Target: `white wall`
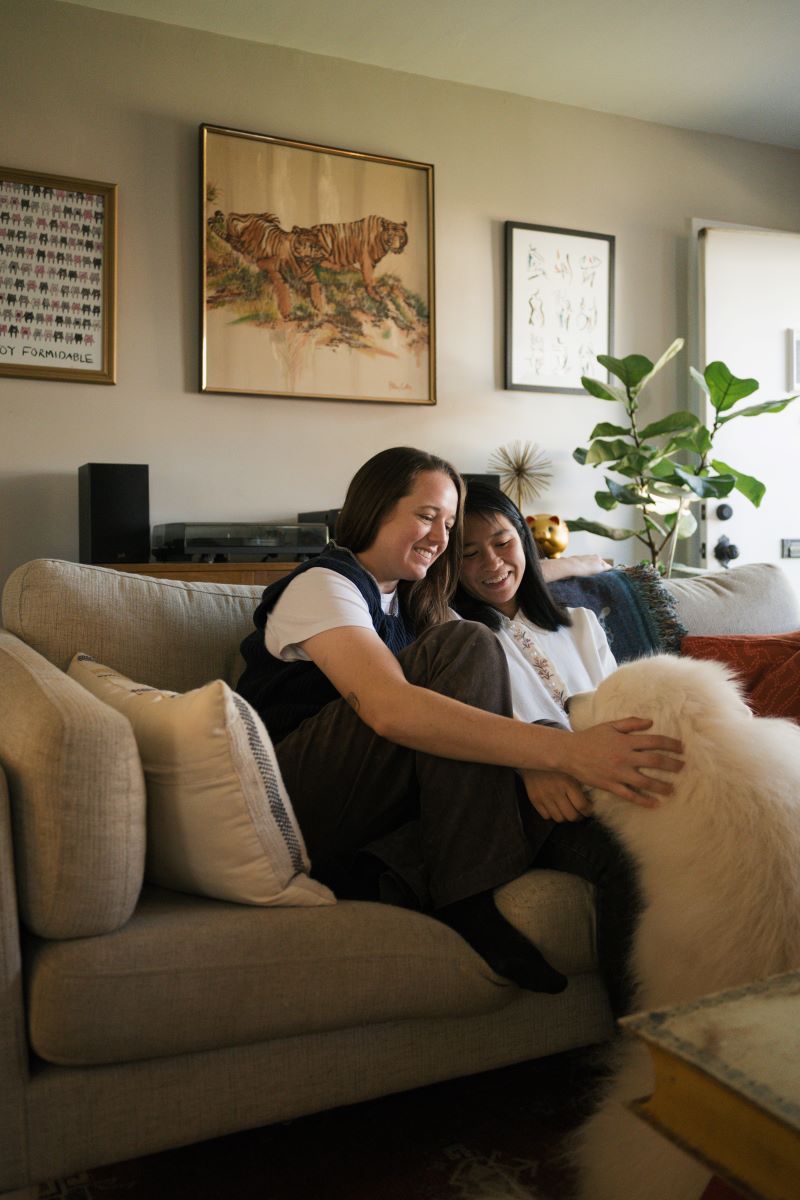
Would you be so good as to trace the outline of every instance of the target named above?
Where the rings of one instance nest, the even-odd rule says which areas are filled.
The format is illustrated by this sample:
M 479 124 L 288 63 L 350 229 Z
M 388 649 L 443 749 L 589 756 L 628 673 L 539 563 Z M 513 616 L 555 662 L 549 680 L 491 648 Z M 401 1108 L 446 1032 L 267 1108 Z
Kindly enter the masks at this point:
M 800 235 L 729 228 L 709 228 L 701 240 L 702 271 L 701 326 L 705 361 L 723 360 L 737 376 L 757 378 L 761 387 L 741 407 L 781 398 L 798 391 L 787 375 L 787 331 L 800 328 Z M 722 534 L 739 548 L 739 563 L 778 561 L 800 596 L 800 560 L 781 559 L 781 539 L 800 538 L 800 506 L 798 502 L 797 460 L 800 449 L 800 400 L 780 413 L 737 420 L 723 426 L 714 442 L 715 455 L 721 460 L 758 478 L 768 487 L 758 510 L 734 490 L 727 499 L 734 517 L 722 523 L 716 516 L 717 503 L 707 504 L 703 534 L 707 565 L 716 566 L 713 549 Z M 714 415 L 709 404 L 705 421 L 710 424 Z
M 787 229 L 800 229 L 800 153 L 629 120 L 41 0 L 4 0 L 0 68 L 0 164 L 120 184 L 118 382 L 114 387 L 0 378 L 0 580 L 17 564 L 35 556 L 77 557 L 77 467 L 88 460 L 150 463 L 151 520 L 292 518 L 299 510 L 337 506 L 353 469 L 370 454 L 390 444 L 415 443 L 450 457 L 462 470 L 483 471 L 491 450 L 515 438 L 539 441 L 555 461 L 554 485 L 535 508 L 598 518 L 592 498 L 600 477 L 572 462 L 571 453 L 597 421 L 613 417 L 608 404 L 585 397 L 502 391 L 502 223 L 507 219 L 615 234 L 617 240 L 616 349 L 656 356 L 685 326 L 687 219 L 700 212 L 724 220 Z M 198 393 L 198 125 L 204 122 L 435 164 L 439 403 L 433 408 L 210 395 Z M 572 549 L 620 550 L 582 534 L 573 538 Z M 678 369 L 671 366 L 656 400 L 672 401 Z

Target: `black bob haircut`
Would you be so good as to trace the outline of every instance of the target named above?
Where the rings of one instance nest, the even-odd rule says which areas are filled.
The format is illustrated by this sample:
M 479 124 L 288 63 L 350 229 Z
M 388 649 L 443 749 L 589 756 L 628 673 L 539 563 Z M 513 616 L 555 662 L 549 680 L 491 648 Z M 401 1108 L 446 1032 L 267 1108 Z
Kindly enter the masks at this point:
M 499 488 L 477 481 L 469 481 L 466 488 L 464 516 L 474 515 L 488 519 L 494 514 L 502 515 L 511 523 L 520 538 L 525 560 L 525 570 L 517 595 L 518 606 L 528 620 L 542 628 L 552 631 L 572 623 L 568 612 L 553 599 L 543 579 L 538 552 L 529 527 L 517 506 Z M 495 608 L 471 595 L 459 580 L 451 605 L 463 618 L 479 622 L 496 631 L 501 627 L 501 614 Z

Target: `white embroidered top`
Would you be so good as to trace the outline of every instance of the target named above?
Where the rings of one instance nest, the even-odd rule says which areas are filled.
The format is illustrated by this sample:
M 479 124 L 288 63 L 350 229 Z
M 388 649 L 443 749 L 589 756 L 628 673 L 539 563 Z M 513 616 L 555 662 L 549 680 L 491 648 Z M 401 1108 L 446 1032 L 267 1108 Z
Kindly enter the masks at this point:
M 581 691 L 593 690 L 617 665 L 611 652 L 604 632 L 595 614 L 588 608 L 569 609 L 573 624 L 550 632 L 536 626 L 518 612 L 514 619 L 502 618 L 502 625 L 496 634 L 505 652 L 509 670 L 515 716 L 524 721 L 553 720 L 568 725 L 564 704 L 569 697 Z

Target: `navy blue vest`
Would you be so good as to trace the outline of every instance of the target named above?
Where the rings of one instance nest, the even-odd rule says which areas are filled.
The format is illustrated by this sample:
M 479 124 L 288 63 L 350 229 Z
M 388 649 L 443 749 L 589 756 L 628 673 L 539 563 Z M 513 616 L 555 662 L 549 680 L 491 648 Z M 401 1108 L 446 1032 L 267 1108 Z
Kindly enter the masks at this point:
M 237 684 L 237 690 L 259 713 L 275 744 L 291 732 L 304 720 L 316 714 L 323 706 L 339 697 L 339 693 L 315 664 L 309 661 L 284 662 L 269 653 L 264 644 L 264 633 L 270 612 L 289 583 L 300 574 L 318 566 L 337 571 L 357 586 L 368 606 L 373 625 L 378 635 L 395 655 L 415 639 L 410 624 L 402 615 L 393 616 L 383 613 L 379 589 L 375 581 L 350 551 L 330 543 L 321 555 L 300 565 L 290 574 L 267 587 L 253 617 L 255 630 L 243 640 L 240 648 L 246 667 Z

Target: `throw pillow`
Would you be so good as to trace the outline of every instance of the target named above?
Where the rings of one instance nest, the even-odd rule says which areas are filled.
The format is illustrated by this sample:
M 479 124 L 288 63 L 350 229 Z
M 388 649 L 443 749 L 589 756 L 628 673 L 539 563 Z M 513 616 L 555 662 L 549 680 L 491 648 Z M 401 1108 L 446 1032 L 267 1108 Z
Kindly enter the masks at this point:
M 800 723 L 800 631 L 791 633 L 755 636 L 751 635 L 734 635 L 710 637 L 688 636 L 683 639 L 681 653 L 695 658 L 712 659 L 725 663 L 737 674 L 744 688 L 749 704 L 757 716 L 790 718 Z
M 75 655 L 67 673 L 130 720 L 142 760 L 147 790 L 147 878 L 160 886 L 229 901 L 259 905 L 309 906 L 335 903 L 332 892 L 308 876 L 309 859 L 284 786 L 269 736 L 251 706 L 220 679 L 184 694 L 159 690 L 130 680 L 84 654 Z

